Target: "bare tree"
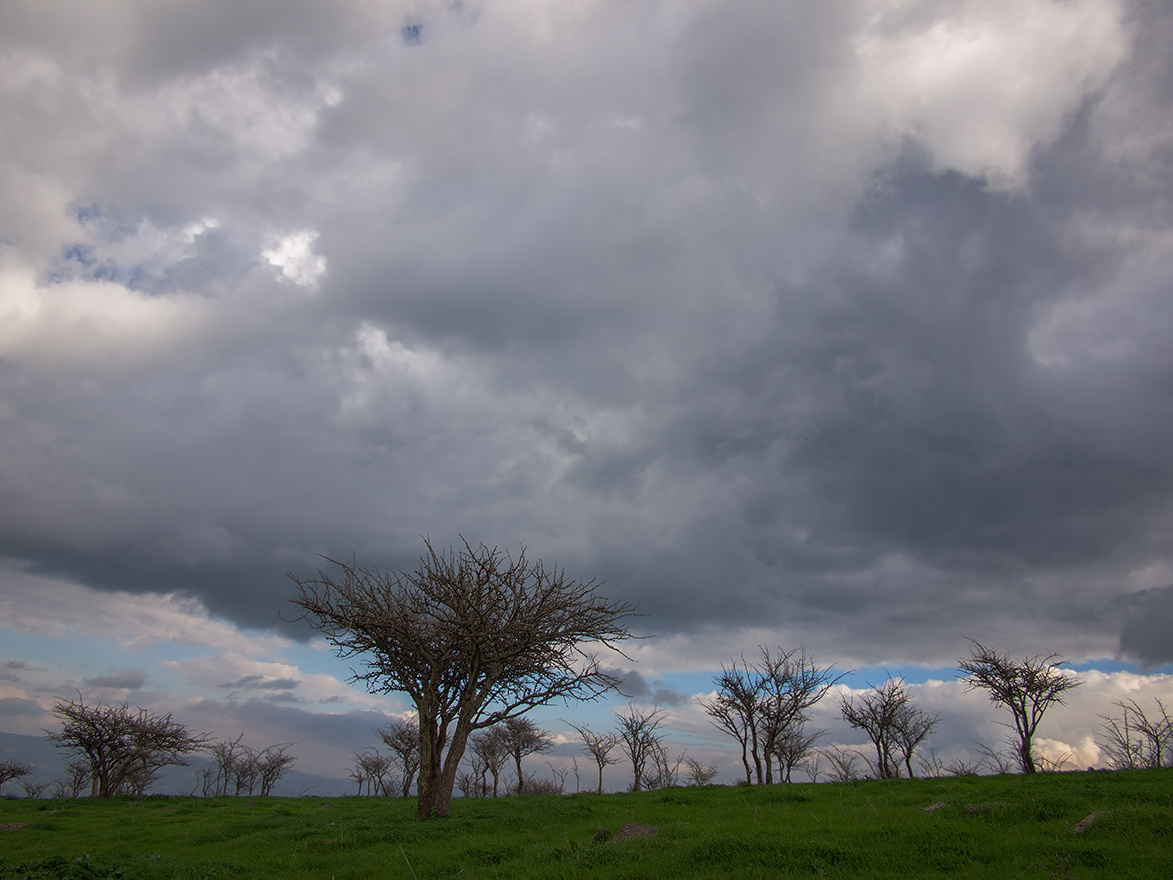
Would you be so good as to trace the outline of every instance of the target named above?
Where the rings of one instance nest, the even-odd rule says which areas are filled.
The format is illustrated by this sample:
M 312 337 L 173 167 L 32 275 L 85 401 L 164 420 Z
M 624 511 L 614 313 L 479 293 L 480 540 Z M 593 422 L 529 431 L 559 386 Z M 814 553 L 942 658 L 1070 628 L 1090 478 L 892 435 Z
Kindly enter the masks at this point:
M 912 769 L 912 757 L 915 750 L 937 724 L 937 718 L 928 715 L 914 706 L 901 678 L 893 678 L 865 693 L 858 695 L 858 701 L 845 695 L 841 697 L 841 711 L 845 720 L 853 727 L 864 730 L 876 749 L 876 770 L 879 778 L 899 778 L 901 757 L 910 779 L 914 775 Z
M 462 795 L 467 798 L 483 796 L 484 790 L 483 782 L 478 775 L 478 762 L 474 761 L 470 770 L 462 769 L 458 771 L 455 782 Z
M 713 699 L 703 704 L 714 725 L 734 738 L 739 744 L 747 784 L 752 783 L 753 779 L 750 763 L 751 755 L 760 781 L 763 772 L 757 738 L 758 732 L 758 693 L 753 673 L 743 656 L 741 666 L 732 660 L 730 667 L 722 667 L 722 671 L 716 678 L 717 692 Z
M 34 766 L 26 762 L 15 760 L 5 760 L 0 762 L 0 790 L 6 782 L 27 776 L 34 772 Z
M 649 756 L 652 768 L 643 775 L 643 787 L 648 790 L 665 789 L 675 787 L 678 783 L 681 765 L 685 762 L 686 755 L 682 753 L 673 760 L 661 738 L 656 738 L 651 744 L 649 751 Z
M 425 537 L 426 550 L 415 572 L 377 572 L 330 560 L 341 572 L 337 579 L 321 571 L 314 577 L 291 576 L 299 591 L 291 601 L 303 611 L 301 617 L 323 633 L 343 657 L 366 656 L 368 670 L 353 677 L 375 692 L 405 692 L 412 698 L 418 712 L 420 760 L 417 817 L 447 816 L 457 771 L 471 732 L 557 700 L 594 700 L 620 683 L 580 646 L 591 642 L 611 647 L 631 636 L 623 621 L 634 614 L 633 606 L 599 597 L 596 582 L 571 580 L 563 570 L 529 562 L 523 548 L 516 559 L 496 549 L 464 543 L 460 550 L 437 551 Z
M 696 786 L 708 785 L 720 773 L 715 766 L 704 764 L 694 757 L 685 755 L 683 760 L 688 770 L 687 780 L 689 785 Z
M 632 790 L 637 791 L 642 790 L 646 764 L 662 741 L 662 735 L 657 731 L 665 716 L 663 711 L 656 707 L 649 711 L 643 711 L 630 704 L 625 712 L 614 711 L 619 723 L 617 732 L 620 747 L 632 763 L 634 776 Z
M 812 754 L 814 743 L 828 731 L 822 729 L 808 732 L 805 727 L 806 717 L 801 717 L 789 726 L 774 742 L 774 755 L 779 763 L 779 781 L 788 783 L 792 782 L 792 773 L 794 768 L 799 766 Z
M 494 726 L 474 732 L 470 738 L 470 747 L 474 755 L 482 764 L 482 779 L 486 773 L 492 776 L 492 790 L 494 798 L 498 797 L 500 773 L 510 754 L 507 748 L 501 725 Z
M 775 652 L 765 646 L 760 646 L 760 659 L 754 664 L 734 661 L 716 677 L 717 695 L 704 706 L 715 726 L 734 737 L 740 743 L 747 784 L 752 782 L 750 759 L 759 784 L 773 783 L 772 765 L 778 741 L 805 722 L 806 711 L 821 700 L 842 675 L 833 675 L 830 668 L 821 667 L 802 649 Z
M 598 766 L 598 780 L 597 793 L 603 794 L 603 773 L 606 766 L 611 764 L 618 763 L 619 758 L 609 756 L 620 740 L 618 733 L 595 733 L 585 726 L 571 725 L 583 740 L 583 753 L 593 758 Z
M 354 752 L 350 769 L 348 774 L 349 778 L 355 782 L 357 786 L 356 796 L 362 797 L 364 785 L 367 783 L 368 777 L 367 764 L 363 757 L 363 752 Z
M 190 733 L 184 726 L 174 721 L 171 714 L 156 715 L 141 709 L 132 712 L 127 704 L 85 706 L 79 695 L 78 701 L 58 701 L 52 712 L 64 721 L 61 732 L 46 732 L 49 742 L 86 761 L 90 771 L 92 797 L 110 797 L 120 794 L 143 794 L 161 769 L 167 766 L 187 766 L 190 762 L 187 756 L 205 746 L 208 737 Z
M 939 714 L 930 715 L 908 702 L 899 714 L 895 730 L 895 744 L 901 753 L 909 778 L 913 778 L 912 759 L 916 750 L 937 726 L 939 722 Z
M 375 750 L 365 750 L 360 752 L 355 752 L 350 777 L 358 783 L 358 795 L 362 795 L 364 783 L 367 796 L 385 794 L 387 790 L 386 779 L 392 768 L 394 763 L 392 758 Z
M 392 718 L 385 729 L 375 730 L 383 742 L 396 756 L 401 773 L 401 793 L 403 798 L 407 798 L 419 767 L 419 726 L 415 719 Z
M 498 725 L 503 746 L 508 755 L 513 758 L 517 774 L 517 794 L 524 794 L 525 778 L 522 771 L 522 759 L 528 755 L 549 750 L 553 744 L 547 732 L 539 728 L 529 719 L 522 717 L 509 717 Z
M 90 780 L 89 766 L 86 762 L 79 760 L 74 760 L 66 763 L 64 767 L 64 775 L 54 781 L 54 796 L 62 798 L 77 798 Z
M 1059 668 L 1063 660 L 1055 653 L 1014 659 L 1007 654 L 987 647 L 972 639 L 973 649 L 970 656 L 957 661 L 959 668 L 967 674 L 962 677 L 970 690 L 979 688 L 986 691 L 990 701 L 1009 710 L 1013 718 L 1013 726 L 1017 736 L 1017 757 L 1023 772 L 1031 775 L 1037 771 L 1032 751 L 1033 736 L 1048 707 L 1056 703 L 1063 704 L 1065 693 L 1081 684 L 1077 678 Z
M 553 782 L 557 789 L 558 794 L 564 793 L 565 789 L 565 784 L 566 778 L 569 772 L 569 768 L 565 767 L 557 767 L 548 760 L 547 765 L 551 772 Z
M 1156 698 L 1156 708 L 1151 718 L 1134 700 L 1118 701 L 1113 703 L 1124 712 L 1121 718 L 1101 715 L 1103 736 L 1102 747 L 1112 769 L 1158 768 L 1173 765 L 1173 723 L 1162 701 Z
M 292 747 L 293 743 L 284 743 L 268 747 L 259 753 L 257 758 L 260 786 L 260 796 L 270 796 L 273 788 L 281 778 L 291 771 L 296 758 L 288 753 L 288 749 Z

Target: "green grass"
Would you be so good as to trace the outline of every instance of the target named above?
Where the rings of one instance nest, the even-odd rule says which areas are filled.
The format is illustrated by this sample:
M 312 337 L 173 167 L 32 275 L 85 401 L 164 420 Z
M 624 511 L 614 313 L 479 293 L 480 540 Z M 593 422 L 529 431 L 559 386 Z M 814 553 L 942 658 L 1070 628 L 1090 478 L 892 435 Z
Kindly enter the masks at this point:
M 2 800 L 0 813 L 0 878 L 385 878 L 782 878 L 786 877 L 1169 878 L 1173 873 L 1173 770 L 808 785 L 687 788 L 637 794 L 549 796 L 453 801 L 451 818 L 422 823 L 414 819 L 414 801 L 356 798 L 203 799 L 150 797 L 142 800 Z M 590 844 L 594 831 L 631 821 L 657 825 L 657 836 L 614 844 Z M 1069 829 L 1094 810 L 1110 811 L 1078 835 Z M 940 801 L 947 805 L 927 813 L 925 808 Z

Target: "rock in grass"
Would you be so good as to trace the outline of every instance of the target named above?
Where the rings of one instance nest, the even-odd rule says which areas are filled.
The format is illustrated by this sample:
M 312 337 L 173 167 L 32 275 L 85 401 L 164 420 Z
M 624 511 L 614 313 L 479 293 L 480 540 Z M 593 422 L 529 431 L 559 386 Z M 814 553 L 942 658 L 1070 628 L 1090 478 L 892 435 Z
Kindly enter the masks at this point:
M 932 812 L 943 808 L 948 805 L 942 801 L 938 801 L 923 809 L 923 812 Z
M 1096 810 L 1092 812 L 1082 820 L 1068 830 L 1073 834 L 1080 834 L 1085 830 L 1099 818 L 1106 815 L 1110 815 L 1111 811 Z
M 612 835 L 609 829 L 603 828 L 599 828 L 594 835 L 591 841 L 592 844 L 599 844 L 607 841 Z
M 610 838 L 611 843 L 650 836 L 658 833 L 658 827 L 639 823 L 630 822 L 622 825 L 618 828 Z
M 964 813 L 973 814 L 984 812 L 998 808 L 1014 806 L 1006 802 L 988 802 L 979 804 L 968 804 L 963 809 Z

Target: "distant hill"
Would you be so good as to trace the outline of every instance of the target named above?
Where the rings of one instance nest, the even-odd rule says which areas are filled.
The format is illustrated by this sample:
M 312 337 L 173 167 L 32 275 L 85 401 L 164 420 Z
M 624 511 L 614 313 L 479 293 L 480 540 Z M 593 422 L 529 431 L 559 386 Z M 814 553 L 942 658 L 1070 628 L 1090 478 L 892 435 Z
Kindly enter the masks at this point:
M 29 779 L 49 782 L 62 776 L 67 756 L 60 750 L 51 745 L 45 737 L 0 732 L 0 760 L 18 760 L 32 764 L 35 769 Z M 274 790 L 273 795 L 291 797 L 309 795 L 336 797 L 354 793 L 355 784 L 350 780 L 302 772 L 295 769 L 279 781 Z M 210 763 L 199 756 L 193 756 L 191 766 L 166 768 L 149 791 L 155 794 L 191 794 L 198 786 L 198 772 Z M 4 795 L 21 795 L 20 780 L 8 781 L 2 790 Z

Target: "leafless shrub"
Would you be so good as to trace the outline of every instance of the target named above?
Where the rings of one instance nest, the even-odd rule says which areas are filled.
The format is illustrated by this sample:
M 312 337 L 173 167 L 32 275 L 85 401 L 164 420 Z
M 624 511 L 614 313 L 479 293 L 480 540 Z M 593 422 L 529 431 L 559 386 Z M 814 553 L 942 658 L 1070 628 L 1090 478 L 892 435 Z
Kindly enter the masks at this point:
M 688 770 L 687 781 L 690 786 L 702 786 L 710 784 L 719 774 L 718 769 L 712 765 L 704 764 L 691 756 L 683 756 L 684 763 Z
M 20 782 L 26 798 L 37 799 L 49 788 L 51 783 L 48 781 L 34 781 L 25 779 Z
M 830 765 L 828 777 L 831 782 L 845 783 L 860 779 L 861 777 L 856 765 L 861 756 L 859 752 L 851 748 L 837 745 L 820 749 L 821 754 L 826 758 Z
M 1120 708 L 1124 714 L 1119 718 L 1100 714 L 1102 735 L 1100 744 L 1112 769 L 1160 768 L 1173 765 L 1173 723 L 1161 699 L 1156 699 L 1156 708 L 1151 717 L 1133 700 L 1117 701 L 1114 705 Z

